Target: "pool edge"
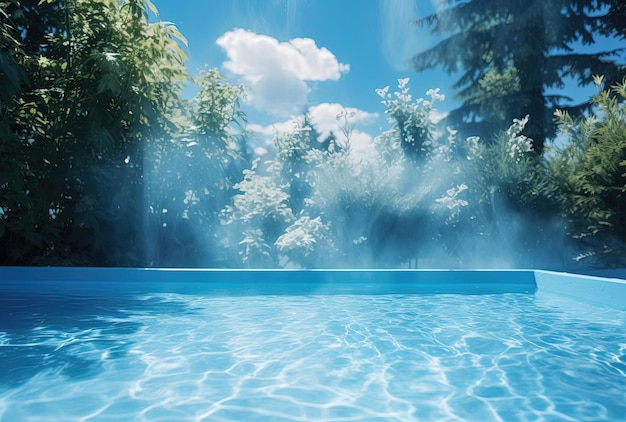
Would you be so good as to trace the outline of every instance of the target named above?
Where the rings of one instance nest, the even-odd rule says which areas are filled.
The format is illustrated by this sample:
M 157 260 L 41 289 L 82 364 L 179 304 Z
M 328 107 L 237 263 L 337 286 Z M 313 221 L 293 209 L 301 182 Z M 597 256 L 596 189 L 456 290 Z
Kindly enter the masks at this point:
M 218 286 L 222 289 L 231 286 L 246 284 L 250 288 L 256 291 L 268 290 L 274 293 L 283 289 L 293 292 L 299 289 L 308 292 L 315 291 L 321 294 L 332 294 L 338 291 L 371 294 L 384 294 L 398 291 L 404 293 L 453 293 L 476 294 L 501 293 L 534 293 L 536 289 L 535 276 L 531 270 L 452 270 L 430 269 L 419 270 L 411 269 L 320 269 L 312 270 L 266 269 L 257 270 L 209 269 L 172 269 L 57 267 L 0 267 L 0 279 L 15 283 L 24 283 L 44 281 L 54 283 L 99 284 L 116 284 L 119 288 L 119 282 L 133 285 L 149 283 L 164 283 L 174 287 L 194 283 L 205 286 Z M 307 284 L 316 288 L 306 288 Z
M 626 310 L 626 280 L 543 270 L 517 269 L 483 269 L 461 270 L 439 269 L 325 269 L 300 270 L 280 269 L 209 269 L 74 267 L 0 267 L 0 282 L 22 283 L 32 281 L 64 282 L 81 284 L 87 281 L 120 288 L 119 282 L 144 283 L 148 282 L 167 283 L 173 289 L 184 284 L 199 283 L 217 285 L 223 282 L 222 289 L 230 283 L 245 283 L 261 293 L 266 285 L 273 285 L 270 290 L 273 294 L 284 288 L 291 293 L 310 283 L 314 283 L 323 288 L 302 291 L 310 293 L 328 294 L 348 292 L 379 294 L 393 293 L 397 287 L 403 293 L 452 293 L 475 294 L 508 293 L 552 293 L 587 303 Z M 234 273 L 238 277 L 233 281 Z
M 537 287 L 538 291 L 556 294 L 590 304 L 601 306 L 606 306 L 624 311 L 626 311 L 626 281 L 622 279 L 575 274 L 571 273 L 540 270 L 534 270 Z

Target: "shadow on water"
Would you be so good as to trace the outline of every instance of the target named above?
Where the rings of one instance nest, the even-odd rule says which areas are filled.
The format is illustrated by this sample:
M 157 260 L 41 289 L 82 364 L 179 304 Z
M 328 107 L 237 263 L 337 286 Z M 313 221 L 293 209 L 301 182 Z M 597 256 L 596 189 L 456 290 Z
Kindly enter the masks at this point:
M 113 296 L 72 296 L 57 294 L 0 291 L 0 390 L 16 387 L 42 372 L 53 372 L 63 376 L 77 379 L 91 377 L 102 371 L 104 362 L 125 357 L 134 343 L 133 337 L 144 325 L 131 318 L 140 315 L 187 314 L 194 313 L 193 309 L 178 301 L 171 301 L 164 297 L 147 296 L 125 293 Z

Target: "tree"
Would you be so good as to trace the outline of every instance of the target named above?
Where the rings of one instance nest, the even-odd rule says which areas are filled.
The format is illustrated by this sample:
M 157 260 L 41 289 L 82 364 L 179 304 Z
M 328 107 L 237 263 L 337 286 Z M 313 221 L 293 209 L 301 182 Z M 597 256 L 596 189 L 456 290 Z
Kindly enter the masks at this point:
M 2 92 L 2 115 L 0 147 L 2 170 L 0 184 L 0 254 L 3 264 L 51 264 L 140 265 L 143 261 L 144 196 L 143 173 L 143 150 L 146 144 L 158 142 L 175 129 L 175 112 L 180 106 L 180 94 L 187 75 L 183 65 L 185 55 L 180 44 L 186 41 L 172 25 L 148 22 L 148 11 L 157 12 L 152 3 L 142 0 L 73 0 L 57 1 L 11 0 L 0 2 L 0 8 L 7 19 L 2 28 L 3 77 L 16 81 Z M 15 78 L 4 70 L 13 68 L 22 69 L 23 77 Z
M 626 15 L 626 4 L 620 0 L 605 0 L 603 3 L 609 6 L 609 11 L 598 20 L 599 29 L 602 34 L 609 37 L 616 37 L 620 39 L 626 39 L 626 21 L 624 18 Z
M 622 267 L 626 264 L 626 77 L 623 82 L 601 92 L 591 101 L 597 108 L 594 113 L 583 118 L 574 119 L 565 111 L 558 111 L 556 115 L 559 126 L 570 141 L 552 162 L 552 171 L 558 197 L 568 224 L 568 233 L 582 251 L 576 259 L 601 266 Z M 596 83 L 600 88 L 603 82 L 602 77 L 596 77 Z
M 552 138 L 556 132 L 551 120 L 554 107 L 567 108 L 574 116 L 588 108 L 586 103 L 566 107 L 566 103 L 572 99 L 563 94 L 549 95 L 546 90 L 565 88 L 564 78 L 571 77 L 581 86 L 591 84 L 593 74 L 618 74 L 621 68 L 613 59 L 618 50 L 589 53 L 580 53 L 574 50 L 577 44 L 592 45 L 598 33 L 611 34 L 618 30 L 624 11 L 619 2 L 607 0 L 511 0 L 507 1 L 489 0 L 448 0 L 443 3 L 448 7 L 417 21 L 419 25 L 430 26 L 432 35 L 444 38 L 434 46 L 414 56 L 412 63 L 417 71 L 440 67 L 448 73 L 461 73 L 453 87 L 463 105 L 449 114 L 447 121 L 451 126 L 462 128 L 466 135 L 477 135 L 488 138 L 494 133 L 505 128 L 512 119 L 530 115 L 524 134 L 532 139 L 534 151 L 541 153 L 546 139 Z
M 560 216 L 554 196 L 547 188 L 550 179 L 545 156 L 533 153 L 531 140 L 521 134 L 529 120 L 527 115 L 524 119 L 515 119 L 506 131 L 502 131 L 488 141 L 475 137 L 469 137 L 464 142 L 464 155 L 457 154 L 460 165 L 460 175 L 468 187 L 467 192 L 469 203 L 458 222 L 449 230 L 441 232 L 447 243 L 455 246 L 451 253 L 463 262 L 477 262 L 489 265 L 506 265 L 516 268 L 553 267 L 561 265 L 558 252 L 562 238 Z M 558 245 L 555 247 L 542 247 L 545 245 Z M 456 244 L 453 239 L 459 239 Z
M 207 69 L 195 81 L 199 89 L 195 97 L 183 105 L 184 123 L 181 132 L 164 142 L 152 145 L 144 152 L 145 162 L 151 164 L 144 174 L 148 192 L 147 196 L 149 224 L 147 230 L 148 265 L 154 266 L 179 266 L 224 265 L 225 257 L 220 253 L 224 248 L 220 241 L 220 211 L 226 206 L 234 192 L 234 186 L 245 166 L 250 164 L 250 153 L 246 150 L 245 137 L 241 130 L 245 121 L 245 115 L 240 111 L 239 103 L 244 94 L 244 87 L 230 85 L 217 69 Z
M 626 3 L 620 0 L 604 0 L 609 6 L 608 13 L 600 17 L 597 22 L 599 32 L 602 36 L 616 39 L 622 41 L 626 40 Z M 626 47 L 621 52 L 620 64 L 617 69 L 612 69 L 617 72 L 611 72 L 612 68 L 603 73 L 606 86 L 612 86 L 622 82 L 623 75 L 626 74 Z

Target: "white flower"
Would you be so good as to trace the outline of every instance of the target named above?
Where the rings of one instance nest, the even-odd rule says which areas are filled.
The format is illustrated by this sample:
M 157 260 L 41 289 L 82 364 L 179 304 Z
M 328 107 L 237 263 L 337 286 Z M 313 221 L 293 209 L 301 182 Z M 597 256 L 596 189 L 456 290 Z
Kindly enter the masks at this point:
M 508 128 L 506 132 L 509 138 L 507 142 L 509 150 L 509 156 L 519 162 L 522 155 L 528 152 L 532 151 L 532 140 L 521 134 L 521 133 L 528 121 L 529 116 L 528 115 L 523 119 L 514 119 L 513 124 Z
M 381 89 L 376 89 L 376 92 L 381 98 L 385 98 L 387 95 L 388 89 L 389 91 L 389 86 L 387 86 Z
M 481 159 L 482 157 L 480 153 L 480 144 L 479 146 L 480 138 L 477 136 L 473 136 L 466 138 L 467 149 L 468 151 L 467 160 L 472 160 L 477 158 Z
M 433 102 L 437 101 L 441 101 L 445 100 L 445 96 L 444 94 L 440 94 L 440 90 L 441 89 L 438 88 L 434 89 L 429 89 L 426 93 L 426 95 L 430 96 Z
M 109 61 L 116 61 L 118 56 L 119 56 L 119 53 L 104 52 L 103 54 L 106 60 Z
M 366 241 L 367 239 L 367 237 L 361 236 L 352 240 L 353 244 L 357 245 L 362 243 Z
M 465 190 L 468 189 L 468 185 L 462 184 L 455 187 L 447 190 L 445 195 L 440 198 L 436 199 L 435 202 L 446 206 L 450 210 L 452 211 L 453 216 L 458 214 L 460 208 L 469 205 L 468 201 L 463 199 L 458 198 L 458 195 Z

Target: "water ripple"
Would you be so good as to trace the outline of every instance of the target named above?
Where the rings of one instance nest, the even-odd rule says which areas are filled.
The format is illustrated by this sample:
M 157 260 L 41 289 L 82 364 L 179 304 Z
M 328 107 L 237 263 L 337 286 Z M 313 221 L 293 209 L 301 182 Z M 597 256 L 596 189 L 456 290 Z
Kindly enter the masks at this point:
M 376 421 L 465 421 L 552 420 L 593 421 L 626 419 L 626 319 L 623 312 L 587 307 L 583 314 L 570 302 L 521 294 L 483 295 L 281 296 L 218 297 L 165 294 L 138 297 L 140 302 L 160 305 L 153 311 L 148 307 L 108 310 L 87 317 L 84 313 L 61 325 L 58 319 L 46 322 L 45 310 L 30 315 L 18 328 L 0 325 L 0 360 L 3 371 L 19 373 L 20 377 L 0 376 L 0 421 L 101 421 L 124 420 L 149 421 L 267 421 Z

